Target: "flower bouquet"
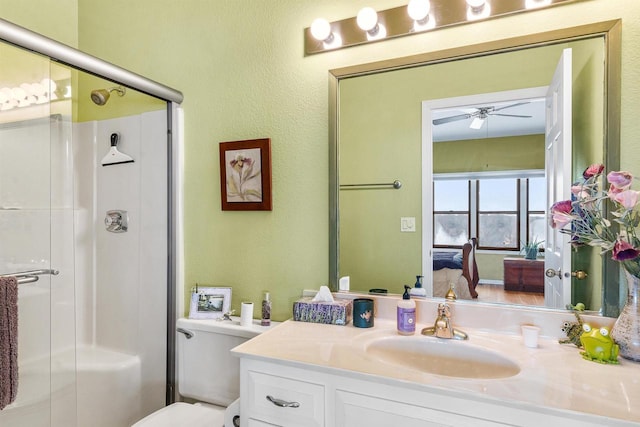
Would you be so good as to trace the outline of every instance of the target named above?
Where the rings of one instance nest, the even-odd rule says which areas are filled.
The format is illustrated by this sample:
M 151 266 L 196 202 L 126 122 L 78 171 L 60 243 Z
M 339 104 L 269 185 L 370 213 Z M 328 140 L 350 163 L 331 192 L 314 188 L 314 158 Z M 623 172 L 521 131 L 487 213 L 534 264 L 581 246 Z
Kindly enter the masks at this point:
M 599 183 L 605 167 L 599 163 L 588 167 L 583 174 L 583 182 L 571 186 L 572 199 L 556 202 L 551 208 L 550 216 L 551 226 L 571 235 L 572 244 L 600 247 L 602 254 L 611 253 L 612 259 L 620 263 L 626 275 L 629 289 L 629 298 L 613 329 L 612 335 L 620 347 L 620 352 L 623 357 L 640 362 L 640 307 L 638 303 L 638 285 L 640 281 L 640 241 L 637 228 L 640 223 L 640 214 L 637 209 L 640 199 L 640 192 L 630 189 L 634 178 L 631 173 L 624 171 L 609 172 L 606 177 L 609 184 L 608 190 L 600 190 Z M 611 218 L 607 218 L 604 213 L 604 204 L 609 199 L 614 207 L 610 211 Z

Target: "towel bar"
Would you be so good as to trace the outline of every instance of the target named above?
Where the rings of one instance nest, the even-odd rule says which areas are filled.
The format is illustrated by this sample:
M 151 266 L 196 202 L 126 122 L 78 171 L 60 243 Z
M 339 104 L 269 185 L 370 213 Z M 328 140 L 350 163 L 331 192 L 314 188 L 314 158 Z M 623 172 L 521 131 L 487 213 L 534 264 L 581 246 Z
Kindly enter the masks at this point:
M 395 189 L 401 189 L 402 185 L 401 181 L 397 180 L 393 180 L 395 181 L 391 183 L 382 183 L 360 184 L 344 184 L 340 185 L 340 189 L 364 189 L 374 187 L 391 187 Z
M 0 274 L 0 277 L 16 277 L 19 284 L 30 283 L 35 282 L 39 280 L 39 275 L 43 275 L 47 274 L 52 275 L 58 275 L 60 271 L 51 269 L 42 269 L 40 270 L 35 270 L 5 274 Z

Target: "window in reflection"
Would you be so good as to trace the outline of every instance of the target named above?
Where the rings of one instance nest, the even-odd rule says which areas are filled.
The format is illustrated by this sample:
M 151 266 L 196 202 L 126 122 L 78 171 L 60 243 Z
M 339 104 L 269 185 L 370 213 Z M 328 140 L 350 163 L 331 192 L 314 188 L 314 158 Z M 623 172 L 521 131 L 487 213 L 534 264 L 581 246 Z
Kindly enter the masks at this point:
M 519 231 L 518 227 L 519 205 L 519 195 L 518 188 L 520 179 L 510 178 L 490 178 L 477 180 L 478 192 L 478 248 L 497 249 L 519 249 Z
M 434 247 L 454 247 L 461 248 L 463 244 L 469 240 L 470 208 L 470 202 L 469 198 L 470 190 L 470 181 L 467 179 L 454 179 L 450 180 L 434 180 Z
M 520 251 L 526 242 L 524 236 L 528 237 L 527 241 L 544 240 L 545 226 L 546 181 L 542 171 L 519 171 L 518 175 L 524 178 L 506 177 L 500 172 L 460 174 L 438 174 L 434 179 L 434 237 L 433 246 L 440 248 L 460 248 L 471 237 L 478 238 L 478 248 L 491 251 Z
M 540 242 L 545 239 L 546 225 L 546 177 L 532 177 L 527 180 L 528 205 L 527 226 L 527 234 L 529 242 Z M 540 250 L 545 250 L 541 245 Z

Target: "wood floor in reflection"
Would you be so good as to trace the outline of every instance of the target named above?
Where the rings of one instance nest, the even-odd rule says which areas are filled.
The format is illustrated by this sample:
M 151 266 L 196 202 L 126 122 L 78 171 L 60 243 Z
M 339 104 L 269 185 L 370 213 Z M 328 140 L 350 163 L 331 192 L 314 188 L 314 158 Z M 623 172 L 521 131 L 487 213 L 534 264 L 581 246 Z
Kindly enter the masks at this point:
M 505 291 L 503 285 L 487 284 L 479 283 L 476 288 L 479 296 L 477 300 L 481 302 L 490 302 L 521 305 L 538 306 L 544 306 L 544 295 L 540 293 L 509 291 Z

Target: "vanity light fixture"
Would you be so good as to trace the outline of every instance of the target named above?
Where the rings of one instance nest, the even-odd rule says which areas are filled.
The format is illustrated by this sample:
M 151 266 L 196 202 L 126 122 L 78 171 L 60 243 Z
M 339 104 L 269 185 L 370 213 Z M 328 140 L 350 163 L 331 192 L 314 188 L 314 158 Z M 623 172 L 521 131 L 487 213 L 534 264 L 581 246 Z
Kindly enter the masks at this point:
M 357 16 L 335 21 L 317 20 L 309 27 L 304 29 L 304 47 L 306 55 L 326 52 L 340 48 L 361 45 L 397 37 L 415 34 L 424 34 L 436 29 L 458 25 L 469 24 L 481 19 L 492 19 L 517 13 L 538 11 L 542 9 L 584 0 L 501 0 L 497 1 L 485 0 L 404 0 L 404 4 L 393 8 L 377 11 L 370 7 L 366 7 L 359 11 Z
M 486 0 L 466 0 L 467 6 L 467 20 L 470 21 L 478 20 L 488 18 L 491 14 L 491 7 L 490 3 Z
M 407 7 L 407 12 L 410 18 L 414 21 L 413 30 L 417 32 L 435 28 L 435 18 L 430 15 L 431 4 L 429 0 L 410 0 L 410 1 Z
M 382 24 L 379 21 L 377 12 L 372 7 L 364 7 L 358 12 L 356 21 L 359 28 L 366 32 L 367 40 L 371 41 L 381 39 L 386 37 L 386 27 Z
M 311 26 L 310 30 L 313 37 L 317 40 L 322 42 L 325 49 L 334 49 L 342 45 L 342 39 L 340 34 L 332 32 L 331 25 L 325 18 L 319 18 L 314 20 Z

